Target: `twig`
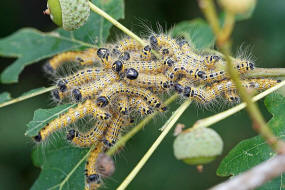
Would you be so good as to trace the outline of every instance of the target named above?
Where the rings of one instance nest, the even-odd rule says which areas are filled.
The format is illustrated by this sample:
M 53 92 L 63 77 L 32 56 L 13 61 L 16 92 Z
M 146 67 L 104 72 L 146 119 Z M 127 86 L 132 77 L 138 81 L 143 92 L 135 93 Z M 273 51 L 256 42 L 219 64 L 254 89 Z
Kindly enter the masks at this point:
M 191 101 L 190 100 L 186 100 L 173 114 L 166 123 L 167 124 L 163 127 L 164 129 L 163 131 L 153 144 L 146 153 L 136 166 L 129 174 L 117 189 L 118 190 L 124 190 L 134 178 L 145 164 L 162 141 L 174 125 L 179 118 L 188 107 L 191 103 Z
M 43 94 L 55 89 L 57 87 L 55 86 L 51 86 L 51 87 L 43 89 L 44 90 L 40 90 L 36 92 L 28 94 L 28 95 L 21 96 L 17 98 L 11 100 L 3 103 L 1 105 L 0 103 L 0 108 L 7 106 L 11 104 L 12 104 L 28 99 L 36 96 L 39 95 Z
M 108 14 L 106 12 L 99 8 L 90 1 L 89 4 L 91 10 L 96 13 L 103 17 L 119 29 L 129 36 L 134 39 L 143 46 L 144 46 L 148 45 L 139 37 L 127 28 L 121 24 L 116 20 L 113 18 Z M 152 53 L 158 58 L 160 57 L 159 53 L 154 50 L 151 50 Z
M 244 76 L 249 78 L 252 77 L 285 77 L 285 68 L 257 68 L 245 74 L 244 75 Z
M 235 85 L 240 95 L 242 100 L 247 104 L 246 108 L 253 122 L 253 128 L 263 136 L 263 137 L 271 147 L 274 150 L 280 154 L 283 150 L 281 146 L 283 143 L 277 139 L 271 130 L 267 125 L 258 107 L 252 100 L 250 95 L 246 91 L 242 85 L 239 75 L 232 65 L 232 61 L 230 57 L 231 52 L 230 51 L 230 45 L 229 41 L 230 39 L 230 35 L 233 29 L 234 25 L 234 21 L 235 15 L 232 13 L 226 10 L 226 17 L 225 19 L 227 22 L 222 30 L 220 28 L 214 4 L 212 0 L 200 0 L 200 2 L 207 2 L 206 5 L 208 6 L 200 7 L 203 11 L 217 38 L 217 44 L 224 56 L 227 63 L 226 65 L 226 69 Z M 226 37 L 222 37 L 224 31 L 227 35 Z M 211 16 L 216 18 L 208 18 Z
M 254 189 L 260 186 L 270 180 L 278 176 L 282 175 L 282 174 L 285 170 L 285 155 L 278 155 L 264 162 L 245 172 L 235 177 L 233 177 L 226 181 L 210 189 L 211 190 L 245 190 Z

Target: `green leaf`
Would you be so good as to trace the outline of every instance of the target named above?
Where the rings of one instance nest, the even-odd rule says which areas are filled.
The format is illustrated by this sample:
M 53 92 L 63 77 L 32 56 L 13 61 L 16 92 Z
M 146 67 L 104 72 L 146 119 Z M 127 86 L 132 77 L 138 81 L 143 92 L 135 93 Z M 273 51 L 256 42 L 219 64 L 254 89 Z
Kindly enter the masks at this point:
M 201 49 L 210 48 L 214 46 L 215 41 L 215 37 L 210 27 L 207 23 L 207 22 L 202 19 L 196 19 L 189 21 L 185 21 L 178 23 L 171 31 L 170 29 L 170 34 L 174 37 L 178 37 L 183 36 L 186 40 L 191 41 L 196 49 Z
M 0 94 L 0 103 L 6 102 L 7 101 L 11 99 L 10 93 L 6 92 L 4 92 Z
M 73 147 L 61 138 L 54 139 L 52 143 L 47 144 L 44 148 L 41 146 L 36 147 L 32 154 L 32 156 L 35 165 L 41 168 L 42 170 L 38 179 L 33 185 L 31 189 L 33 190 L 44 189 L 60 189 L 60 185 L 64 189 L 84 189 L 85 180 L 84 177 L 84 172 L 85 160 L 89 149 L 85 149 Z
M 75 107 L 76 104 L 63 104 L 65 105 L 60 105 L 56 107 L 49 109 L 39 109 L 35 111 L 34 115 L 33 120 L 28 123 L 27 125 L 27 129 L 25 133 L 26 136 L 32 137 L 37 135 L 40 130 L 41 129 L 50 121 L 56 118 L 61 114 L 66 112 L 69 109 L 73 107 Z
M 19 31 L 5 38 L 0 40 L 0 56 L 9 57 L 14 57 L 18 58 L 15 62 L 8 66 L 1 74 L 1 83 L 13 83 L 18 82 L 19 75 L 26 66 L 65 51 L 85 48 L 105 43 L 112 25 L 107 20 L 92 12 L 84 26 L 77 30 L 72 32 L 68 32 L 60 29 L 50 33 L 43 33 L 37 30 L 28 28 L 19 30 Z M 104 10 L 116 19 L 124 18 L 124 7 L 123 0 L 93 0 L 92 2 Z
M 255 166 L 264 161 L 269 159 L 275 155 L 275 153 L 263 139 L 260 135 L 252 138 L 242 141 L 230 151 L 228 155 L 223 159 L 216 173 L 220 176 L 228 176 L 232 175 L 234 176 Z M 274 94 L 268 96 L 265 101 L 265 104 L 269 112 L 271 112 L 273 116 L 271 120 L 268 123 L 268 125 L 277 137 L 281 139 L 285 140 L 285 97 L 278 94 Z M 274 187 L 278 187 L 278 190 L 282 185 L 282 188 L 285 184 L 280 178 L 276 178 L 261 188 L 262 189 L 276 189 Z M 270 183 L 272 185 L 267 185 Z

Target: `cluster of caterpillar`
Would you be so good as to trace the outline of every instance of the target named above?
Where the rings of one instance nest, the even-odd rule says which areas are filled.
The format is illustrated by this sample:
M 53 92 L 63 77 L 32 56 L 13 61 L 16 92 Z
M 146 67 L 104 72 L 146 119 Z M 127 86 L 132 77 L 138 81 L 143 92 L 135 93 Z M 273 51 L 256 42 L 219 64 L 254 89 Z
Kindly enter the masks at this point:
M 234 84 L 224 69 L 226 62 L 223 56 L 218 53 L 202 53 L 197 51 L 185 40 L 172 38 L 164 34 L 153 34 L 148 38 L 144 39 L 145 47 L 133 39 L 127 38 L 100 48 L 93 48 L 79 52 L 66 52 L 58 55 L 51 59 L 44 67 L 48 73 L 54 74 L 63 63 L 69 61 L 75 62 L 86 67 L 68 76 L 60 78 L 57 82 L 57 88 L 52 93 L 53 98 L 60 103 L 65 100 L 78 103 L 77 107 L 72 108 L 47 124 L 33 139 L 37 142 L 43 142 L 53 133 L 87 116 L 93 116 L 96 120 L 95 126 L 85 133 L 72 129 L 68 131 L 66 139 L 78 147 L 89 147 L 96 145 L 95 149 L 90 153 L 86 166 L 86 187 L 93 189 L 97 188 L 101 182 L 102 176 L 96 167 L 96 161 L 99 153 L 103 152 L 115 144 L 121 131 L 132 123 L 134 113 L 142 116 L 150 114 L 155 111 L 164 112 L 168 109 L 158 95 L 164 94 L 177 93 L 184 97 L 205 105 L 209 104 L 219 97 L 231 102 L 238 102 L 240 99 Z M 278 84 L 279 80 L 259 78 L 246 78 L 244 74 L 255 69 L 254 63 L 246 59 L 232 58 L 233 67 L 241 74 L 241 80 L 243 87 L 250 89 L 263 90 Z M 153 51 L 157 52 L 159 56 L 154 56 Z

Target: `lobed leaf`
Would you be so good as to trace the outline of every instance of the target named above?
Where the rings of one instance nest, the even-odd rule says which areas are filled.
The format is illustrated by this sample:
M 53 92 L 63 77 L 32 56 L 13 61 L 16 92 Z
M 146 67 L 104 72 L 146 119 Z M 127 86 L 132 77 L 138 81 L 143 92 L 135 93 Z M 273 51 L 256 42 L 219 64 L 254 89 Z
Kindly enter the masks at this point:
M 217 175 L 222 176 L 228 176 L 232 175 L 234 176 L 255 166 L 264 161 L 269 159 L 275 155 L 275 153 L 264 140 L 261 136 L 257 136 L 252 138 L 241 141 L 238 145 L 236 145 L 222 161 L 217 170 Z M 271 120 L 268 123 L 268 125 L 277 137 L 281 139 L 285 140 L 285 98 L 282 96 L 277 94 L 273 94 L 266 97 L 265 104 L 269 112 L 271 112 L 273 116 Z M 283 173 L 280 177 L 275 179 L 261 187 L 261 189 L 276 189 L 271 187 L 277 187 L 281 189 L 285 184 L 282 180 Z
M 72 146 L 63 138 L 58 138 L 53 142 L 47 143 L 47 146 L 37 146 L 33 152 L 32 157 L 35 165 L 42 169 L 39 177 L 31 188 L 32 190 L 43 189 L 84 189 L 85 180 L 84 177 L 84 173 L 85 159 L 87 155 L 88 149 L 77 148 Z M 78 30 L 73 32 L 67 32 L 61 29 L 56 30 L 57 35 L 63 38 L 79 44 L 76 48 L 83 48 L 91 44 L 85 43 L 93 40 L 93 43 L 99 46 L 106 42 L 112 24 L 98 15 L 92 13 L 85 25 Z M 36 135 L 40 129 L 46 125 L 50 121 L 62 113 L 66 112 L 69 108 L 76 105 L 66 104 L 68 105 L 62 105 L 49 109 L 40 109 L 35 112 L 33 120 L 27 124 L 28 126 L 25 135 L 31 137 Z M 123 18 L 124 16 L 124 5 L 123 0 L 92 0 L 92 2 L 116 19 Z M 61 44 L 60 40 L 58 43 Z
M 22 29 L 11 35 L 0 40 L 0 56 L 9 57 L 16 57 L 18 59 L 6 68 L 1 75 L 1 83 L 13 83 L 18 82 L 19 75 L 26 66 L 65 51 L 80 49 L 96 45 L 100 45 L 106 42 L 112 24 L 98 15 L 92 12 L 85 25 L 76 31 L 70 32 L 64 31 L 62 28 L 50 33 L 43 33 L 37 30 L 28 28 Z M 118 1 L 112 0 L 92 0 L 93 3 L 104 10 L 116 19 L 124 18 L 124 9 L 123 0 Z
M 69 144 L 63 139 L 57 138 L 55 142 L 48 144 L 43 151 L 43 147 L 39 146 L 35 148 L 32 154 L 32 157 L 36 166 L 41 167 L 42 171 L 36 181 L 31 188 L 31 190 L 44 189 L 67 189 L 65 190 L 74 189 L 84 189 L 85 180 L 84 175 L 85 157 L 88 152 L 88 149 L 79 148 L 73 147 Z
M 56 107 L 49 109 L 39 109 L 35 111 L 34 115 L 33 120 L 28 123 L 27 125 L 27 129 L 25 133 L 26 136 L 32 137 L 37 135 L 40 130 L 41 129 L 50 121 L 56 118 L 61 114 L 66 112 L 71 108 L 75 106 L 75 104 L 63 104 L 65 105 L 60 105 Z

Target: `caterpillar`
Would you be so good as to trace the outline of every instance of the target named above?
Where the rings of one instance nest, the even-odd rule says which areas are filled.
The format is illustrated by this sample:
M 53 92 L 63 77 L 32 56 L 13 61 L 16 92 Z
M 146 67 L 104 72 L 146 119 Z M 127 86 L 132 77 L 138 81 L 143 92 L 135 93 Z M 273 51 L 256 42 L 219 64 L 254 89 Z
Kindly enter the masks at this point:
M 98 50 L 95 48 L 91 48 L 84 51 L 71 51 L 62 53 L 55 56 L 47 62 L 44 66 L 44 70 L 46 73 L 54 75 L 55 74 L 57 69 L 63 64 L 67 62 L 74 62 L 78 63 L 82 65 L 91 65 L 96 62 L 99 61 L 97 57 L 93 55 L 97 55 L 94 53 Z
M 89 68 L 83 69 L 69 76 L 62 78 L 57 81 L 57 85 L 58 89 L 62 92 L 65 92 L 72 89 L 75 86 L 81 85 L 97 79 L 105 74 L 106 70 L 106 69 L 99 67 L 95 67 L 93 68 Z
M 80 104 L 75 108 L 70 108 L 67 113 L 65 113 L 61 115 L 57 118 L 53 120 L 49 123 L 43 128 L 39 131 L 38 135 L 34 137 L 35 142 L 40 142 L 46 140 L 46 139 L 50 134 L 55 132 L 62 128 L 67 127 L 67 126 L 88 115 L 92 115 L 96 118 L 100 120 L 106 120 L 110 118 L 110 114 L 101 108 L 97 106 L 96 105 L 92 100 L 88 100 L 82 104 Z
M 89 147 L 92 145 L 97 143 L 98 141 L 102 139 L 104 132 L 106 128 L 107 127 L 105 123 L 99 122 L 96 125 L 87 132 L 86 133 L 82 133 L 77 130 L 73 129 L 69 130 L 66 137 L 68 141 L 69 141 L 73 144 L 80 147 Z

